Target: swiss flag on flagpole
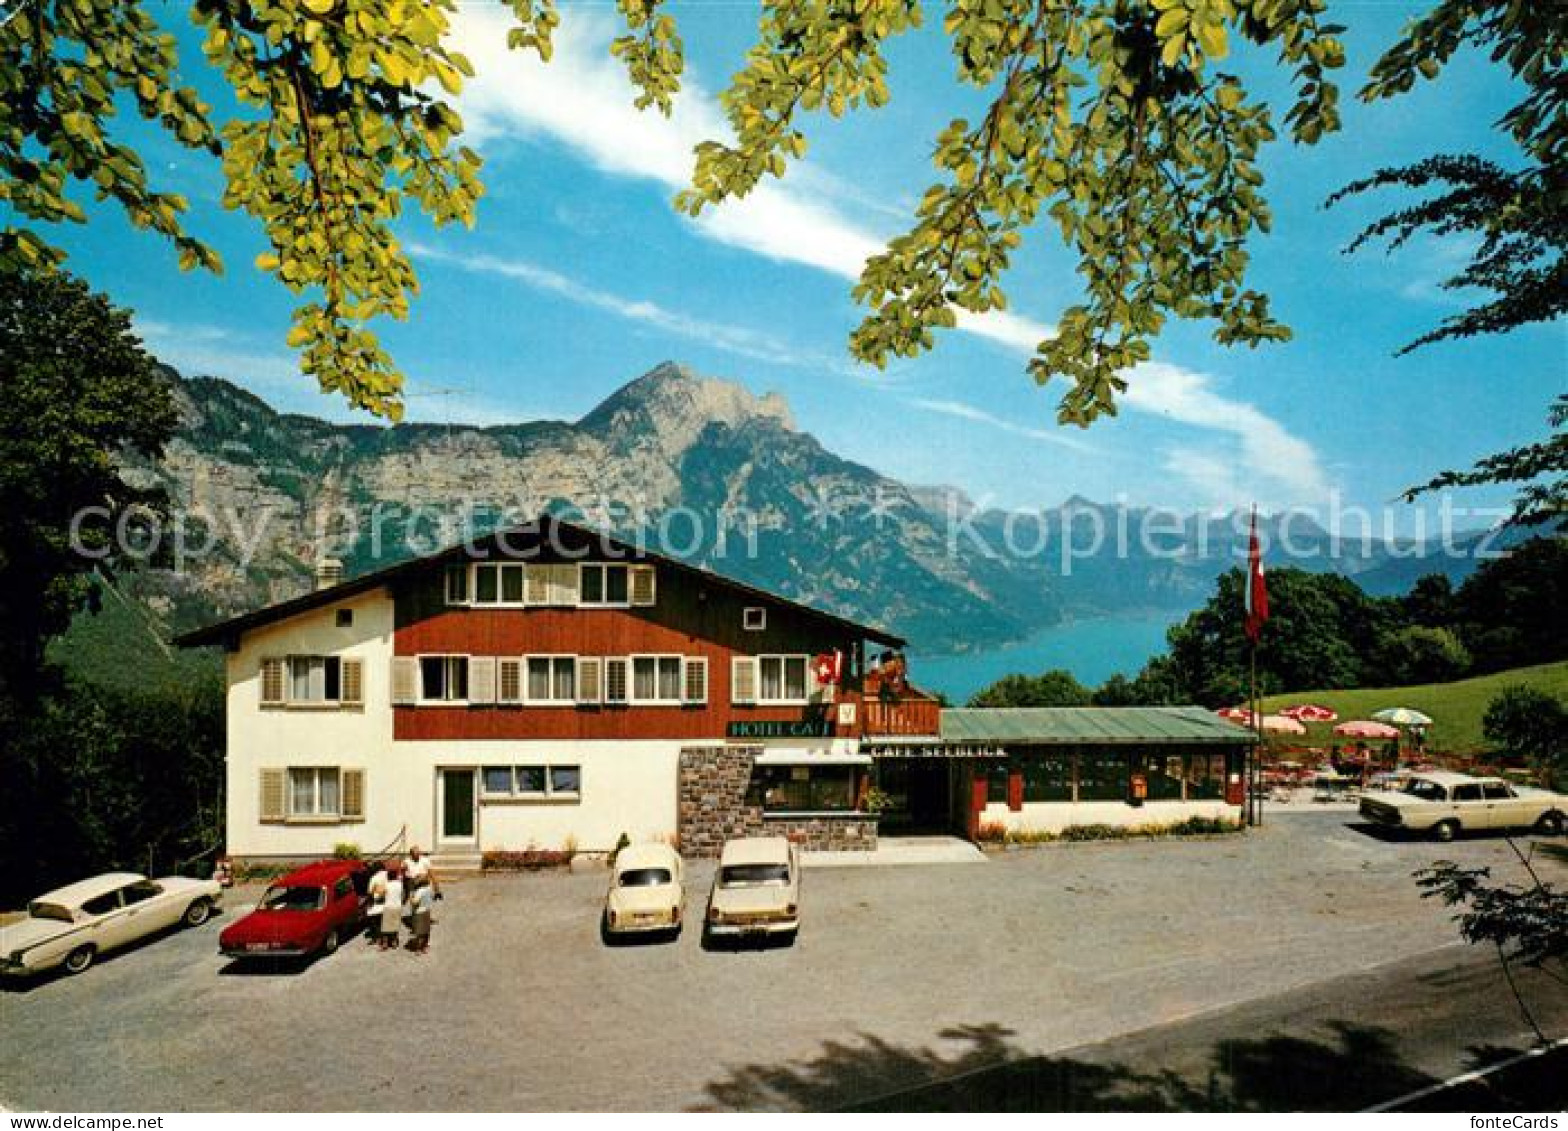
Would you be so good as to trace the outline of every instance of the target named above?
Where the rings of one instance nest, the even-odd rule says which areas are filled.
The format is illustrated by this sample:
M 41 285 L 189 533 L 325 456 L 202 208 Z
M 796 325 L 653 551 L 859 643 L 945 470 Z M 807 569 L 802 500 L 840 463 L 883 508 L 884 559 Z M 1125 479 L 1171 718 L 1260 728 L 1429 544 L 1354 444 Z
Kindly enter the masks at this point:
M 1256 508 L 1253 509 L 1249 542 L 1247 583 L 1245 591 L 1245 616 L 1244 623 L 1246 634 L 1253 643 L 1257 642 L 1262 627 L 1269 615 L 1267 587 L 1260 546 L 1256 530 Z

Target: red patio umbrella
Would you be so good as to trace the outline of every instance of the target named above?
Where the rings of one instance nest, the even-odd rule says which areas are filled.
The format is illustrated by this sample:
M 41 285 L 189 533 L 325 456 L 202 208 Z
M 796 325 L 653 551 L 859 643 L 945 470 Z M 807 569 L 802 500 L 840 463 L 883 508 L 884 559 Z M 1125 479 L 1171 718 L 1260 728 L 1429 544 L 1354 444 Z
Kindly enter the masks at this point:
M 1337 721 L 1339 716 L 1332 708 L 1311 704 L 1302 704 L 1281 709 L 1278 713 L 1283 716 L 1295 719 L 1304 723 L 1324 723 Z
M 1398 739 L 1401 733 L 1397 727 L 1370 720 L 1357 720 L 1340 724 L 1334 728 L 1334 734 L 1346 737 L 1368 739 Z

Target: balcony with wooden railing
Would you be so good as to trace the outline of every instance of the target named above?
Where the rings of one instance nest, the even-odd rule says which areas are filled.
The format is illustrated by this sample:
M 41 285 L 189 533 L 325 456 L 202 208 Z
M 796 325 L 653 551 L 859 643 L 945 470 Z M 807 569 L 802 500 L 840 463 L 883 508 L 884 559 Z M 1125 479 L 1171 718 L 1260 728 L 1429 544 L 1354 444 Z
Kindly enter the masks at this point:
M 877 671 L 867 674 L 861 698 L 861 734 L 866 737 L 911 736 L 931 737 L 940 734 L 940 703 L 935 697 L 909 684 L 900 673 L 885 684 Z

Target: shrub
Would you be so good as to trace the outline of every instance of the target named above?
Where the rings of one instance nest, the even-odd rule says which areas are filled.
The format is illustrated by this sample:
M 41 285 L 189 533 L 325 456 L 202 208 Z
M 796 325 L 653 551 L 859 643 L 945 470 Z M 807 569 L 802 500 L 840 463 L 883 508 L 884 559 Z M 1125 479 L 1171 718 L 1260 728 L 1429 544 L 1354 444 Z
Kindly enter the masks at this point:
M 341 860 L 358 860 L 362 858 L 361 850 L 358 844 L 353 842 L 341 842 L 335 845 L 333 852 L 334 858 Z
M 573 853 L 565 850 L 530 848 L 521 851 L 503 850 L 486 851 L 482 856 L 481 869 L 487 871 L 533 871 L 570 866 Z
M 1003 825 L 991 823 L 980 825 L 976 839 L 982 843 L 1023 845 L 1062 842 L 1145 839 L 1172 836 L 1209 836 L 1240 832 L 1241 823 L 1229 819 L 1193 816 L 1177 822 L 1128 826 L 1101 824 L 1074 825 L 1058 830 L 1032 829 L 1008 829 Z
M 980 825 L 977 831 L 976 838 L 980 843 L 1002 843 L 1008 840 L 1009 836 L 1008 831 L 1005 825 L 993 822 L 988 822 Z
M 1524 685 L 1512 685 L 1504 688 L 1491 700 L 1483 717 L 1483 732 L 1487 739 L 1507 751 L 1527 757 L 1551 786 L 1568 775 L 1568 709 L 1560 700 L 1541 690 Z

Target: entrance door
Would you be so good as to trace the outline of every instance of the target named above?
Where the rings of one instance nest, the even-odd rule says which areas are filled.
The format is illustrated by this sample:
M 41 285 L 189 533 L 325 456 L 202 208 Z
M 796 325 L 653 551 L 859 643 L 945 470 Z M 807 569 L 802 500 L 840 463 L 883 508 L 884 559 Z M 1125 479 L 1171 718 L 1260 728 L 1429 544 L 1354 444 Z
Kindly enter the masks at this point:
M 446 844 L 476 844 L 476 771 L 472 769 L 448 769 L 438 770 L 438 825 L 439 839 Z
M 950 763 L 944 758 L 886 758 L 877 762 L 878 786 L 889 795 L 891 806 L 883 815 L 880 828 L 891 834 L 945 833 L 952 830 Z

